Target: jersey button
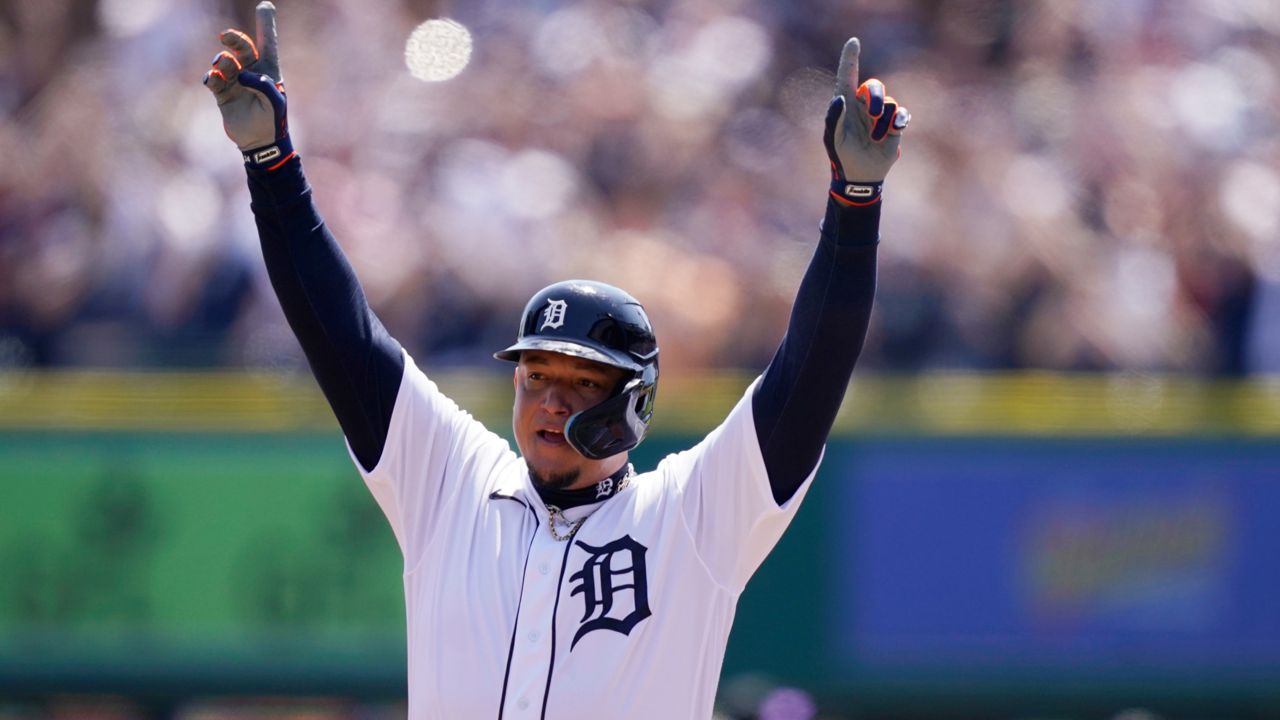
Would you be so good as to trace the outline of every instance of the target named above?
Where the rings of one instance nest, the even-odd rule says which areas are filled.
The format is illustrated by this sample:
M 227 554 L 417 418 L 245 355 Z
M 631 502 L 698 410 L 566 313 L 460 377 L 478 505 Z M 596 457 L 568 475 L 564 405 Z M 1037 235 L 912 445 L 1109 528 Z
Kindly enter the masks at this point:
M 550 567 L 548 563 L 542 562 L 539 566 L 539 570 L 541 574 L 546 575 L 550 572 Z
M 517 707 L 521 710 L 526 710 L 529 705 L 529 701 L 525 698 L 521 697 L 517 703 Z
M 530 642 L 537 642 L 540 636 L 537 630 L 528 632 L 528 638 Z

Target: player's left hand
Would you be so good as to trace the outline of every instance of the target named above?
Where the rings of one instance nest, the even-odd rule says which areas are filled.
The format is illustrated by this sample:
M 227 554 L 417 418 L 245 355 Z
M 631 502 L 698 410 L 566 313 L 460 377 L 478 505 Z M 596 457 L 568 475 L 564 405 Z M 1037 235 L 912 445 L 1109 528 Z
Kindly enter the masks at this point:
M 910 113 L 887 94 L 883 82 L 873 77 L 857 86 L 851 103 L 848 93 L 854 89 L 859 73 L 860 40 L 851 37 L 844 46 L 837 73 L 835 93 L 826 115 L 824 141 L 831 164 L 832 174 L 831 195 L 844 205 L 872 205 L 880 200 L 883 182 L 889 170 L 900 154 L 901 136 L 911 118 Z

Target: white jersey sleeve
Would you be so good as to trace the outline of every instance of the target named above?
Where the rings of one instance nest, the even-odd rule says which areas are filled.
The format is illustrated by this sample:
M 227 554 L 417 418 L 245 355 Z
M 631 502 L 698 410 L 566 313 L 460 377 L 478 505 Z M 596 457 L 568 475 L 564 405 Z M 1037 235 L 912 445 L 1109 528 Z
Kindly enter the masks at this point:
M 395 402 L 383 452 L 376 466 L 367 473 L 353 455 L 352 459 L 388 520 L 404 555 L 406 571 L 415 567 L 423 549 L 445 520 L 476 505 L 475 498 L 488 492 L 487 485 L 493 482 L 505 464 L 519 460 L 506 441 L 488 430 L 441 391 L 417 366 L 406 351 L 403 377 Z
M 738 593 L 775 545 L 793 518 L 816 473 L 817 465 L 790 499 L 780 506 L 774 499 L 756 432 L 751 398 L 759 377 L 749 387 L 725 420 L 695 447 L 667 458 L 660 469 L 679 495 L 684 518 L 703 563 L 716 581 Z

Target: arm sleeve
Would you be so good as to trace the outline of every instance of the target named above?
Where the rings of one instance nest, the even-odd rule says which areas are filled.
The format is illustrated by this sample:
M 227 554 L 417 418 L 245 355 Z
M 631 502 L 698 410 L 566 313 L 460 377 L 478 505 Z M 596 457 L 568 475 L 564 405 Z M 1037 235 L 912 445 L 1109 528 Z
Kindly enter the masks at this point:
M 399 344 L 389 335 L 371 309 L 351 267 L 315 207 L 299 160 L 296 156 L 274 172 L 249 170 L 248 182 L 267 272 L 286 318 L 303 349 L 315 378 L 334 412 L 356 460 L 366 471 L 376 466 L 384 448 L 393 408 L 404 371 L 404 361 Z
M 785 337 L 751 398 L 756 431 L 774 500 L 780 505 L 789 500 L 816 468 L 864 342 L 875 290 L 880 203 L 866 207 L 843 206 L 829 198 L 818 246 L 800 286 Z

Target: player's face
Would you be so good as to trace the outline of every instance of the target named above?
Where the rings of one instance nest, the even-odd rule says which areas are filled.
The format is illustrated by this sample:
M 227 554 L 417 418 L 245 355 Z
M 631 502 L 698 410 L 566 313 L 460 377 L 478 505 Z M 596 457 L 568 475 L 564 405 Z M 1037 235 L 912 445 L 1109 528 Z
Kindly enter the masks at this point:
M 575 489 L 592 485 L 616 471 L 627 459 L 623 453 L 603 460 L 590 460 L 571 448 L 563 434 L 569 416 L 606 400 L 625 374 L 623 370 L 599 363 L 554 352 L 523 351 L 515 373 L 515 400 L 513 414 L 513 427 L 517 443 L 536 483 L 541 486 L 563 489 Z

